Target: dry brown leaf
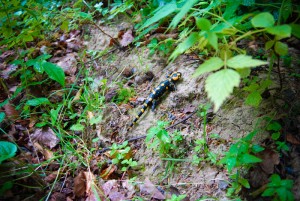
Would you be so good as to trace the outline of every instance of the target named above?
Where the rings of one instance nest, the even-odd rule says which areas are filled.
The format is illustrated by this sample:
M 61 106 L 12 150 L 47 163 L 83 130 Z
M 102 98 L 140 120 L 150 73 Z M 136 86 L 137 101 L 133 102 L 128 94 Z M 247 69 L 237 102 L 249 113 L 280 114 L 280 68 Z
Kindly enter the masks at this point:
M 114 189 L 110 192 L 109 197 L 111 201 L 122 201 L 126 200 L 126 198 L 123 193 L 119 192 L 118 189 L 114 188 L 116 189 Z
M 155 186 L 149 179 L 150 178 L 146 178 L 143 185 L 140 186 L 140 189 L 142 193 L 146 193 L 151 195 L 151 197 L 161 200 L 165 199 L 165 197 Z
M 56 64 L 61 67 L 64 71 L 66 75 L 74 75 L 76 73 L 77 69 L 77 58 L 76 60 L 77 54 L 75 53 L 70 53 L 65 56 L 61 57 L 56 57 L 51 59 L 50 61 L 59 61 Z
M 87 116 L 90 121 L 94 116 L 93 112 L 89 111 L 87 111 Z
M 262 162 L 259 164 L 263 171 L 268 174 L 272 174 L 274 171 L 274 166 L 279 164 L 280 160 L 279 157 L 281 156 L 278 153 L 270 149 L 266 149 L 259 153 L 258 152 L 258 157 L 262 159 Z
M 103 184 L 102 187 L 103 190 L 105 195 L 108 196 L 113 187 L 116 187 L 117 185 L 117 180 L 109 180 Z
M 120 45 L 124 47 L 128 46 L 134 39 L 134 37 L 132 35 L 132 30 L 129 30 L 124 33 L 120 42 Z
M 8 118 L 12 120 L 17 120 L 19 117 L 19 113 L 12 104 L 9 103 L 3 106 L 4 108 L 5 113 Z
M 53 182 L 57 176 L 57 172 L 58 173 L 56 170 L 55 172 L 53 172 L 47 176 L 45 177 L 45 181 L 49 183 Z
M 125 180 L 122 184 L 122 187 L 128 190 L 127 195 L 127 199 L 131 199 L 134 194 L 135 194 L 135 190 L 134 186 L 129 180 Z
M 85 175 L 83 171 L 81 171 L 74 179 L 74 192 L 75 196 L 80 197 L 84 196 L 86 187 Z
M 105 180 L 108 180 L 110 176 L 117 168 L 115 165 L 111 164 L 110 166 L 102 171 L 101 172 L 100 177 Z
M 289 133 L 287 133 L 286 138 L 287 141 L 292 144 L 296 145 L 300 145 L 300 140 L 296 138 L 293 134 Z
M 80 99 L 82 92 L 82 88 L 80 88 L 80 91 L 79 89 L 71 102 L 72 103 L 75 101 L 80 100 Z
M 7 65 L 5 69 L 0 72 L 0 77 L 5 78 L 3 79 L 7 79 L 11 77 L 9 75 L 15 71 L 16 71 L 18 66 L 17 66 L 13 64 L 8 64 L 10 65 Z
M 77 197 L 81 197 L 84 196 L 85 193 L 89 194 L 87 195 L 91 194 L 91 187 L 94 182 L 95 178 L 95 176 L 90 172 L 84 172 L 82 171 L 75 177 L 74 182 L 74 193 Z
M 32 135 L 31 133 L 31 137 L 34 142 L 39 142 L 39 143 L 48 147 L 51 149 L 56 146 L 59 142 L 60 141 L 59 139 L 51 128 L 47 127 L 49 128 L 43 129 L 36 129 Z
M 46 160 L 48 160 L 54 157 L 54 156 L 53 152 L 48 149 L 44 149 L 43 152 L 43 154 Z
M 51 201 L 61 201 L 66 200 L 66 195 L 60 192 L 55 192 L 51 195 L 50 200 Z

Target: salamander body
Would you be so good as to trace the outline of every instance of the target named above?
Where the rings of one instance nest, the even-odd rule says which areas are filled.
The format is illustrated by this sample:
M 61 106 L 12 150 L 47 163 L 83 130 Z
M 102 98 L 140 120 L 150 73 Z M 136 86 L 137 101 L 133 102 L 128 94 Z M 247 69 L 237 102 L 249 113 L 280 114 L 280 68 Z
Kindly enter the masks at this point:
M 150 105 L 153 112 L 157 104 L 157 100 L 167 91 L 169 90 L 172 91 L 176 90 L 175 84 L 174 83 L 180 79 L 182 74 L 179 72 L 173 72 L 166 77 L 167 79 L 159 83 L 159 85 L 153 90 L 152 91 L 143 104 L 139 112 L 132 122 L 128 128 L 129 131 L 138 120 Z

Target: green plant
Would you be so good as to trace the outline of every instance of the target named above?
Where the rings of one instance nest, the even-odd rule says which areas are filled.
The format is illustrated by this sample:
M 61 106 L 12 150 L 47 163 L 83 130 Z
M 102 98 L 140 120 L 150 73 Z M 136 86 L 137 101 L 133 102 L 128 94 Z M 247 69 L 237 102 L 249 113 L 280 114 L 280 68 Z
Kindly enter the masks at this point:
M 183 138 L 180 132 L 175 132 L 171 134 L 164 128 L 170 123 L 162 121 L 158 121 L 156 127 L 151 127 L 148 131 L 145 141 L 146 142 L 148 147 L 152 149 L 157 150 L 161 156 L 166 156 L 171 157 L 172 155 L 174 156 L 179 153 L 180 148 L 179 150 L 178 144 L 183 140 Z M 153 140 L 152 142 L 150 141 Z
M 282 127 L 277 121 L 275 121 L 268 117 L 266 117 L 266 119 L 269 123 L 266 128 L 267 131 L 271 132 L 271 137 L 275 142 L 275 143 L 277 146 L 277 150 L 280 151 L 282 150 L 287 151 L 290 149 L 284 141 L 280 141 L 281 132 L 279 131 L 283 128 Z
M 131 149 L 128 145 L 128 141 L 126 141 L 122 143 L 124 144 L 119 145 L 115 143 L 111 146 L 110 156 L 113 158 L 112 161 L 113 164 L 120 165 L 122 171 L 127 171 L 128 169 L 128 168 L 137 166 L 137 162 L 135 161 L 131 158 Z
M 274 174 L 270 177 L 270 181 L 267 185 L 267 186 L 266 190 L 263 192 L 262 196 L 267 197 L 271 197 L 275 198 L 272 200 L 287 201 L 292 201 L 294 200 L 294 196 L 292 192 L 293 182 L 292 180 L 282 180 L 279 175 L 275 174 Z
M 193 155 L 193 159 L 192 163 L 198 165 L 203 161 L 209 161 L 213 163 L 214 164 L 216 164 L 217 160 L 217 155 L 209 150 L 209 148 L 207 144 L 207 135 L 206 131 L 207 127 L 207 115 L 208 109 L 212 106 L 209 104 L 205 104 L 207 105 L 199 105 L 199 108 L 197 112 L 197 115 L 203 119 L 202 121 L 203 123 L 203 133 L 202 138 L 196 140 L 195 143 L 196 146 L 194 148 L 195 155 Z
M 114 102 L 118 104 L 122 103 L 126 103 L 128 102 L 130 97 L 132 97 L 135 92 L 130 88 L 125 88 L 121 87 L 117 92 L 117 95 L 113 98 L 113 102 Z
M 172 197 L 170 199 L 166 199 L 166 201 L 179 201 L 183 200 L 186 196 L 185 194 L 181 195 L 178 195 L 172 194 Z
M 14 144 L 10 142 L 2 141 L 0 141 L 0 164 L 5 160 L 9 159 L 15 156 L 17 150 L 17 146 Z
M 238 194 L 242 187 L 249 188 L 250 188 L 250 185 L 247 179 L 244 179 L 240 173 L 241 169 L 243 168 L 249 169 L 253 164 L 258 163 L 262 161 L 261 159 L 253 155 L 263 150 L 264 150 L 264 148 L 258 145 L 253 145 L 252 142 L 253 137 L 257 134 L 257 131 L 253 131 L 246 136 L 242 138 L 234 144 L 230 146 L 229 151 L 225 153 L 225 157 L 219 161 L 221 164 L 225 164 L 230 174 L 234 168 L 236 168 L 236 172 L 229 177 L 234 181 L 232 181 L 231 186 L 227 191 L 227 196 L 231 196 L 235 194 Z
M 155 38 L 153 38 L 147 46 L 150 50 L 150 56 L 152 56 L 158 50 L 161 55 L 161 56 L 165 56 L 169 54 L 172 51 L 173 47 L 174 40 L 170 38 L 160 42 Z

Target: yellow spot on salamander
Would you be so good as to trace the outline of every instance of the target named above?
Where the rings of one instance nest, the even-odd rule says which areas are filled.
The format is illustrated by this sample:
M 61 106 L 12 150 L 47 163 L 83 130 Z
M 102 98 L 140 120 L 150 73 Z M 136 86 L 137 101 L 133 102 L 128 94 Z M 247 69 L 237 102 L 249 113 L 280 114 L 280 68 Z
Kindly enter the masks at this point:
M 168 86 L 167 85 L 166 90 L 168 90 Z
M 151 98 L 149 98 L 148 101 L 150 102 L 154 99 Z
M 146 107 L 147 107 L 147 103 L 142 104 Z
M 156 93 L 153 89 L 152 92 L 154 95 Z
M 164 86 L 164 83 L 162 83 L 161 86 Z
M 137 114 L 136 119 L 139 119 L 139 116 Z
M 144 111 L 144 109 L 141 109 L 142 114 Z

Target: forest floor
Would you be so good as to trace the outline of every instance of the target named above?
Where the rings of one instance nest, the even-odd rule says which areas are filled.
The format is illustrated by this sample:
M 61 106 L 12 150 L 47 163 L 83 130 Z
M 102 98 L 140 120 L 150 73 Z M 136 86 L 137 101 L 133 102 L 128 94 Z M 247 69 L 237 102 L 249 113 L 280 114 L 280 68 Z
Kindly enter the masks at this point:
M 77 64 L 81 55 L 78 50 L 83 48 L 91 54 L 104 51 L 111 46 L 111 37 L 117 38 L 126 33 L 131 35 L 133 25 L 125 21 L 116 21 L 108 25 L 100 26 L 102 31 L 92 26 L 87 26 L 68 41 L 74 47 L 64 52 L 58 52 L 52 61 L 63 67 L 69 83 L 76 82 L 83 84 L 86 78 L 78 73 L 83 68 L 88 69 L 91 82 L 89 86 L 91 93 L 104 95 L 104 105 L 97 111 L 91 111 L 93 116 L 101 116 L 102 121 L 82 131 L 74 134 L 90 144 L 83 148 L 75 138 L 68 138 L 79 153 L 90 152 L 92 154 L 82 154 L 82 164 L 77 154 L 64 152 L 59 146 L 56 138 L 45 140 L 37 135 L 54 132 L 50 129 L 45 131 L 33 126 L 40 116 L 36 115 L 34 120 L 15 122 L 7 133 L 19 143 L 22 153 L 17 156 L 22 164 L 48 161 L 46 166 L 35 167 L 43 169 L 44 176 L 34 175 L 39 178 L 27 177 L 22 185 L 14 187 L 4 195 L 5 200 L 24 200 L 24 195 L 34 194 L 35 198 L 31 197 L 26 200 L 42 199 L 46 193 L 49 200 L 97 200 L 97 191 L 101 200 L 160 200 L 171 199 L 171 195 L 186 195 L 185 200 L 228 200 L 226 193 L 232 179 L 226 169 L 217 163 L 233 143 L 255 131 L 254 144 L 258 144 L 266 149 L 258 155 L 263 161 L 248 171 L 241 170 L 253 188 L 261 190 L 268 181 L 269 176 L 274 173 L 279 173 L 294 181 L 293 192 L 296 200 L 300 199 L 299 185 L 300 155 L 300 118 L 299 113 L 300 107 L 299 78 L 291 78 L 289 69 L 285 68 L 283 63 L 271 73 L 272 84 L 269 91 L 264 96 L 261 104 L 256 108 L 245 104 L 245 92 L 240 88 L 236 89 L 226 103 L 215 114 L 210 108 L 205 111 L 206 117 L 200 113 L 209 103 L 204 88 L 206 75 L 195 78 L 191 77 L 195 70 L 206 59 L 197 57 L 191 53 L 182 55 L 174 63 L 167 63 L 167 57 L 158 53 L 150 55 L 150 50 L 145 46 L 112 47 L 104 54 L 84 60 L 84 65 Z M 131 131 L 126 130 L 149 94 L 169 73 L 175 71 L 182 72 L 182 78 L 176 85 L 177 90 L 164 94 L 154 112 L 148 109 Z M 172 137 L 181 138 L 175 143 L 176 148 L 169 147 L 170 152 L 166 151 L 166 147 L 153 143 L 154 139 L 145 142 L 145 138 L 150 128 L 156 126 L 159 120 L 170 121 L 170 128 L 166 130 Z M 121 144 L 127 139 L 131 148 L 129 157 L 137 162 L 136 166 L 122 173 L 120 166 L 108 162 L 113 159 L 108 148 L 114 143 Z M 276 152 L 272 149 L 275 145 L 271 138 L 272 132 L 266 129 L 269 123 L 268 119 L 277 120 L 282 126 L 283 141 L 289 146 L 289 151 Z M 259 56 L 258 49 L 265 45 L 256 41 L 245 40 L 239 45 L 255 56 Z M 112 102 L 113 98 L 124 88 L 134 90 L 127 102 Z M 66 166 L 54 160 L 50 163 L 48 153 L 59 153 L 74 161 Z M 289 52 L 292 57 L 298 58 L 300 54 L 299 41 L 291 41 Z M 265 68 L 261 67 L 253 70 L 251 76 L 256 76 L 260 79 L 266 79 L 268 73 Z M 51 89 L 32 88 L 30 94 L 38 97 L 42 93 L 50 94 Z M 23 186 L 39 182 L 49 187 L 28 190 Z M 245 189 L 241 195 L 250 200 L 256 200 Z M 17 80 L 10 80 L 9 90 L 18 85 Z M 291 66 L 300 73 L 299 60 Z M 79 115 L 82 108 L 75 101 L 74 106 Z M 91 183 L 96 182 L 97 188 L 91 188 Z M 12 168 L 13 162 L 2 168 Z M 6 108 L 5 111 L 15 113 L 13 109 Z M 43 146 L 48 144 L 50 148 L 39 147 L 38 143 Z M 201 138 L 205 141 L 206 145 L 201 144 Z M 280 69 L 281 77 L 277 76 Z M 102 91 L 104 84 L 106 89 Z

